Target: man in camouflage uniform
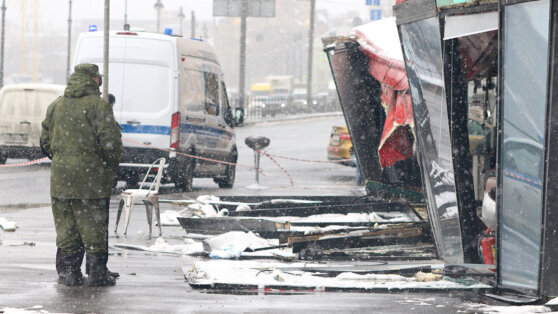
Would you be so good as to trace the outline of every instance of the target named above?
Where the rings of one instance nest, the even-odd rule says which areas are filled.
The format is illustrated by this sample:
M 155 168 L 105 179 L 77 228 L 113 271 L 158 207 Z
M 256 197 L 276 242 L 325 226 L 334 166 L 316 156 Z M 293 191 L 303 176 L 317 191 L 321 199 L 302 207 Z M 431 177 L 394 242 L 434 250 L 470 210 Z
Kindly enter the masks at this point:
M 120 159 L 122 147 L 121 134 L 114 118 L 111 106 L 100 98 L 99 88 L 101 79 L 97 66 L 92 64 L 80 64 L 75 67 L 75 72 L 71 75 L 63 96 L 54 101 L 48 108 L 46 118 L 42 124 L 41 145 L 47 154 L 52 155 L 51 174 L 51 190 L 52 208 L 57 236 L 56 242 L 61 254 L 61 258 L 66 274 L 64 285 L 81 285 L 84 281 L 80 270 L 81 264 L 80 251 L 84 247 L 87 254 L 87 262 L 89 269 L 88 285 L 93 286 L 115 285 L 115 279 L 107 274 L 106 264 L 108 259 L 107 232 L 108 227 L 106 205 L 111 193 L 111 188 Z

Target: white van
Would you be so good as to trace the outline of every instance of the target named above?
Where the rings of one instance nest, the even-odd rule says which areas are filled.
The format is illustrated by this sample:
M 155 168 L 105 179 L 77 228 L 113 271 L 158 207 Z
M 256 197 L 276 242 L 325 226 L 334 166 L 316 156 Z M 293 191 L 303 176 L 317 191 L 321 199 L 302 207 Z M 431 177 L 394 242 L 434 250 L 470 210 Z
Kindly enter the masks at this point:
M 232 188 L 235 176 L 235 166 L 186 156 L 188 154 L 210 159 L 235 163 L 238 157 L 235 134 L 232 129 L 234 123 L 226 92 L 222 71 L 211 46 L 204 42 L 175 36 L 142 32 L 123 31 L 110 33 L 109 92 L 116 97 L 114 112 L 117 122 L 121 125 L 124 149 L 118 177 L 134 187 L 151 162 L 163 156 L 169 161 L 164 172 L 163 182 L 174 182 L 176 186 L 187 191 L 191 190 L 193 177 L 213 178 L 220 188 Z M 100 31 L 80 34 L 77 43 L 73 64 L 94 63 L 102 70 L 103 35 Z
M 33 159 L 43 156 L 40 147 L 41 122 L 44 120 L 48 106 L 57 98 L 63 95 L 65 86 L 61 85 L 41 84 L 19 84 L 15 85 L 6 85 L 0 91 L 0 164 L 4 164 L 8 158 L 16 158 Z

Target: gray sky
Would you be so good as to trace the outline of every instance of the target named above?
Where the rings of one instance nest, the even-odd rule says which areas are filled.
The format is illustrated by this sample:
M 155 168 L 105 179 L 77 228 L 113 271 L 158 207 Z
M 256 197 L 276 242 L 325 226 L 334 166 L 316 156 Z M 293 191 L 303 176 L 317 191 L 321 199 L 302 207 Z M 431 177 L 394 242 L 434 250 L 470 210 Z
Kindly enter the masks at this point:
M 23 3 L 26 9 L 25 16 L 32 17 L 34 13 L 32 10 L 33 4 L 36 1 L 39 7 L 39 17 L 40 23 L 46 23 L 50 25 L 67 25 L 68 9 L 69 0 L 7 0 L 7 17 L 11 22 L 19 21 L 21 16 L 21 8 Z M 213 8 L 213 0 L 162 0 L 165 10 L 178 12 L 180 6 L 183 6 L 185 13 L 195 9 L 197 18 L 201 20 L 212 18 Z M 329 14 L 335 15 L 357 10 L 361 12 L 364 16 L 368 10 L 365 4 L 365 0 L 316 0 L 318 10 L 327 10 Z M 103 18 L 104 0 L 73 0 L 73 19 Z M 146 19 L 155 18 L 153 6 L 157 0 L 128 0 L 128 19 L 132 21 L 135 19 Z M 111 17 L 123 19 L 125 8 L 125 0 L 111 0 Z

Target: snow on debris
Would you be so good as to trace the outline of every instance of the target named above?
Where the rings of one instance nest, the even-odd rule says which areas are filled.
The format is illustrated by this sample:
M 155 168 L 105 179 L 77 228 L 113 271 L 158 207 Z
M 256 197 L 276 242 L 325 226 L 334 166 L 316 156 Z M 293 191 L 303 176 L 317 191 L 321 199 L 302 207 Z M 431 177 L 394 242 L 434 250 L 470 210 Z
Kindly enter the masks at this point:
M 530 305 L 518 306 L 493 306 L 484 304 L 470 303 L 466 303 L 461 305 L 469 310 L 472 310 L 476 313 L 520 313 L 524 314 L 535 313 L 547 313 L 551 312 L 551 309 L 545 306 Z
M 383 289 L 387 290 L 404 289 L 460 290 L 465 289 L 487 289 L 491 286 L 472 280 L 467 284 L 446 279 L 436 281 L 418 282 L 412 277 L 377 275 L 362 275 L 350 273 L 342 273 L 336 277 L 325 277 L 317 276 L 312 273 L 299 270 L 280 270 L 285 264 L 266 262 L 244 261 L 212 260 L 214 261 L 197 261 L 192 268 L 183 265 L 183 272 L 191 285 L 206 285 L 211 286 L 217 284 L 256 286 L 260 288 L 268 286 L 280 285 L 283 287 L 321 289 L 326 288 L 337 289 Z M 301 267 L 324 266 L 319 264 L 291 263 L 288 267 Z

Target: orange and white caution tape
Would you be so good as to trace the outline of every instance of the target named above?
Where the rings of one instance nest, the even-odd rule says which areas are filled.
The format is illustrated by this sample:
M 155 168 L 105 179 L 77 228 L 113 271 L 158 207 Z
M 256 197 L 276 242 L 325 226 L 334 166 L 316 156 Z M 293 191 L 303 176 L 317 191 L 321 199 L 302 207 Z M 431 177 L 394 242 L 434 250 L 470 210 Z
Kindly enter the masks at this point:
M 0 168 L 16 167 L 20 167 L 25 166 L 36 164 L 49 160 L 49 158 L 48 157 L 44 157 L 42 158 L 30 161 L 24 162 L 19 163 L 9 164 L 0 165 Z
M 294 187 L 294 183 L 292 178 L 288 172 L 274 159 L 271 155 L 264 151 L 263 150 L 262 154 L 268 158 L 280 169 L 287 175 L 290 181 L 291 187 Z
M 277 158 L 289 160 L 304 162 L 319 163 L 339 163 L 351 161 L 355 161 L 356 160 L 352 158 L 350 159 L 328 160 L 313 160 L 290 157 L 272 154 L 267 152 L 268 151 L 261 151 L 268 156 L 271 156 Z
M 225 161 L 202 157 L 185 153 L 179 152 L 157 147 L 139 142 L 137 141 L 125 138 L 122 138 L 123 141 L 125 141 L 138 145 L 153 149 L 155 149 L 171 153 L 174 153 L 192 158 L 203 160 L 230 165 L 232 165 L 249 168 L 258 170 L 261 174 L 263 174 L 262 170 L 258 169 L 254 166 L 241 164 L 237 163 L 233 163 Z

